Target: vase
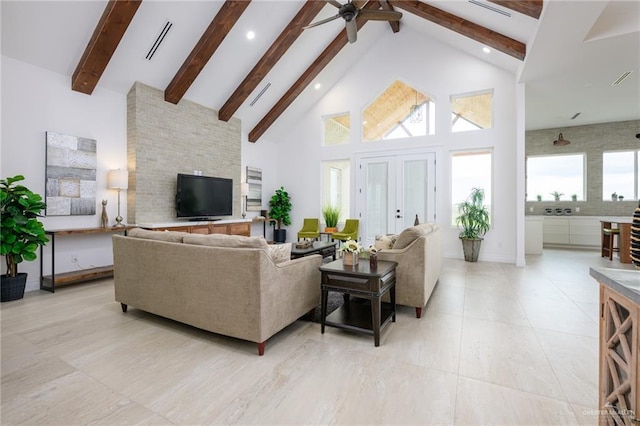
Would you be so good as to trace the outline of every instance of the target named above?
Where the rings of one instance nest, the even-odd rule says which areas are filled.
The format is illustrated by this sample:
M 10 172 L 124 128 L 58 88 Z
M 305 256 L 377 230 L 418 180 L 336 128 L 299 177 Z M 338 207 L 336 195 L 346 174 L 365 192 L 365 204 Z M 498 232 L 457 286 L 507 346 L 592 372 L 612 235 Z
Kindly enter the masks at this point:
M 372 253 L 369 257 L 369 261 L 370 269 L 373 270 L 377 269 L 378 263 L 377 255 L 373 254 Z
M 345 265 L 349 265 L 354 266 L 358 264 L 359 260 L 359 253 L 351 252 L 345 252 L 343 255 L 343 264 Z

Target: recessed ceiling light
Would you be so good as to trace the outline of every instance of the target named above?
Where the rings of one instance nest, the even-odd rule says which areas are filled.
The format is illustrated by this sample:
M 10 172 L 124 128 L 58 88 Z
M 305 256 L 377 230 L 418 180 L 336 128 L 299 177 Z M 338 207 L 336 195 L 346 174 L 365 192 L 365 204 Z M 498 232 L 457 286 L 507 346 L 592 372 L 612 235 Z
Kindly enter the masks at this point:
M 482 49 L 484 53 L 488 53 L 487 54 L 491 52 L 491 49 L 490 48 L 485 46 L 486 47 L 482 47 L 484 48 Z
M 320 83 L 316 83 L 314 87 L 317 91 L 318 90 L 321 88 L 321 84 Z
M 255 38 L 255 32 L 253 31 L 248 31 L 246 35 L 247 39 L 252 40 Z

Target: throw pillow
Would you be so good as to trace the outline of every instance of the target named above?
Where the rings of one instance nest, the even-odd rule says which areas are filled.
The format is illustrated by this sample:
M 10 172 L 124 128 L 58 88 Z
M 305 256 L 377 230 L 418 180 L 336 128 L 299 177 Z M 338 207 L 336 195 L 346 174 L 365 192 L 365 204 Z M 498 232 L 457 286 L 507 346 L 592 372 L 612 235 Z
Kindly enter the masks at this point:
M 268 253 L 274 263 L 278 264 L 287 261 L 291 260 L 291 253 L 292 243 L 287 243 L 283 244 L 272 244 L 268 245 Z
M 375 236 L 374 247 L 379 250 L 389 249 L 393 248 L 396 236 L 394 235 L 389 234 L 387 235 L 377 235 Z
M 165 231 L 158 231 L 148 230 L 139 228 L 135 228 L 128 231 L 127 234 L 130 237 L 145 239 L 156 240 L 170 242 L 182 243 L 185 236 L 192 235 L 185 232 Z
M 437 224 L 431 223 L 422 224 L 407 228 L 400 233 L 393 247 L 395 249 L 402 249 L 408 246 L 419 237 L 428 235 L 432 231 L 437 228 Z
M 191 234 L 184 238 L 184 243 L 189 244 L 203 245 L 215 247 L 238 248 L 266 248 L 268 245 L 266 241 L 263 237 L 248 237 L 236 235 L 216 234 L 200 235 L 202 234 Z

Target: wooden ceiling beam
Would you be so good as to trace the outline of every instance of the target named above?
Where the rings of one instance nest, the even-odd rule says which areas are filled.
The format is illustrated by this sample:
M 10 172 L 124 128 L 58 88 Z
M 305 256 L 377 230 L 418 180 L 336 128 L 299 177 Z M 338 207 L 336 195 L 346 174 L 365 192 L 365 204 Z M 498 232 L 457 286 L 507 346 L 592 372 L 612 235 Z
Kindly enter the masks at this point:
M 170 83 L 165 90 L 165 101 L 177 104 L 182 98 L 202 70 L 226 37 L 248 6 L 251 0 L 227 0 L 222 6 Z
M 141 4 L 142 0 L 111 0 L 107 4 L 84 52 L 72 76 L 72 90 L 87 94 L 92 94 L 123 36 Z
M 284 55 L 291 46 L 303 32 L 303 27 L 307 26 L 327 3 L 315 0 L 307 0 L 296 15 L 290 22 L 232 94 L 219 111 L 218 115 L 218 119 L 224 121 L 228 121 L 257 86 Z
M 251 131 L 248 136 L 249 142 L 256 142 L 277 119 L 318 75 L 331 60 L 339 53 L 342 48 L 348 44 L 346 29 L 343 29 L 339 34 L 327 47 L 319 56 L 305 71 L 255 127 Z M 380 6 L 377 0 L 366 4 L 365 8 L 370 9 L 378 9 Z M 359 31 L 365 25 L 367 21 L 360 18 L 356 18 L 356 24 Z
M 381 6 L 383 10 L 390 11 L 394 11 L 394 8 L 391 6 L 387 0 L 379 0 Z M 400 21 L 389 21 L 389 24 L 393 32 L 394 33 L 395 33 L 399 32 L 400 28 L 399 23 L 400 25 Z
M 512 10 L 517 12 L 534 18 L 538 20 L 542 12 L 543 4 L 543 0 L 488 0 L 488 1 Z
M 526 45 L 523 43 L 462 18 L 416 0 L 388 0 L 392 5 L 396 7 L 407 11 L 472 39 L 518 59 L 523 60 L 526 54 Z

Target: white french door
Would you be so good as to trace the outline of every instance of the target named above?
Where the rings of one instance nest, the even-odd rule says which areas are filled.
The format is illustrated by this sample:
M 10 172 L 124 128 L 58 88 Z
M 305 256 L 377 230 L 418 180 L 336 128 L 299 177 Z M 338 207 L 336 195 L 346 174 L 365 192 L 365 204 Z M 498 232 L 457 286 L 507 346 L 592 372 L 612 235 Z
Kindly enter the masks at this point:
M 358 173 L 357 180 L 358 190 L 357 204 L 360 220 L 360 235 L 364 246 L 372 245 L 377 234 L 393 234 L 413 225 L 417 215 L 419 222 L 435 221 L 435 152 L 423 152 L 421 153 L 397 155 L 383 155 L 367 154 L 358 160 L 357 169 Z

